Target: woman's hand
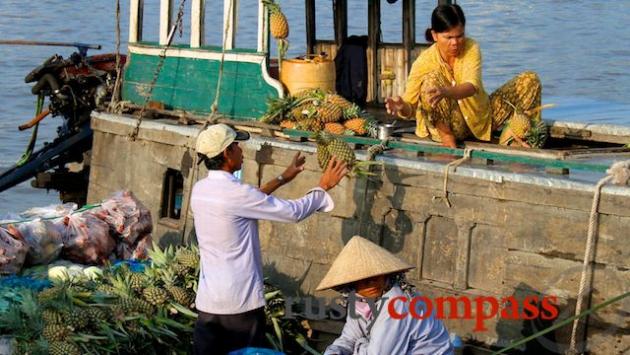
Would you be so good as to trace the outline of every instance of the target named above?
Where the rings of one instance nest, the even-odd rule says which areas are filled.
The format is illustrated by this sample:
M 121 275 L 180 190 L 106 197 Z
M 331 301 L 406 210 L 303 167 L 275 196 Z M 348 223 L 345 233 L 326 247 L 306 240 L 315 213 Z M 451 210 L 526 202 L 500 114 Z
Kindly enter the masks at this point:
M 282 174 L 281 174 L 285 184 L 294 179 L 296 176 L 304 170 L 305 161 L 305 157 L 301 155 L 298 151 L 293 158 L 291 163 L 285 170 Z
M 409 116 L 408 112 L 404 112 L 407 106 L 403 99 L 399 96 L 392 97 L 386 98 L 385 103 L 386 108 L 388 114 L 396 116 L 402 116 L 406 117 Z
M 441 100 L 446 97 L 449 97 L 449 93 L 447 88 L 443 87 L 432 87 L 434 88 L 430 88 L 424 92 L 428 95 L 427 100 L 431 107 L 435 107 L 440 101 Z

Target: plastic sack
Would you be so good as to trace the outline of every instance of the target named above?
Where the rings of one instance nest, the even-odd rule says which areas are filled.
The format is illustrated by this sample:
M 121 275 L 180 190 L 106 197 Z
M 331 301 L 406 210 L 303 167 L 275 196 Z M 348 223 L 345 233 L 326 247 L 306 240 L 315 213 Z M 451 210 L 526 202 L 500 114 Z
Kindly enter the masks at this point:
M 102 203 L 100 209 L 94 212 L 97 216 L 108 224 L 116 234 L 120 235 L 121 239 L 129 245 L 134 245 L 139 237 L 152 232 L 152 221 L 150 211 L 129 191 L 121 191 L 114 194 L 113 196 Z
M 58 258 L 61 252 L 63 245 L 63 226 L 50 221 L 38 220 L 19 224 L 16 226 L 24 240 L 29 245 L 29 250 L 26 257 L 26 264 L 31 265 L 48 264 Z
M 13 274 L 17 273 L 22 269 L 28 250 L 28 245 L 23 240 L 18 230 L 12 226 L 8 226 L 8 229 L 0 228 L 0 274 Z
M 123 260 L 144 260 L 148 258 L 148 252 L 151 248 L 152 244 L 152 238 L 151 234 L 147 234 L 137 238 L 135 245 L 130 245 L 124 242 L 119 243 L 116 248 L 116 258 Z
M 106 262 L 116 246 L 115 240 L 109 234 L 109 225 L 88 211 L 84 213 L 66 216 L 63 221 L 64 226 L 63 237 L 63 254 L 67 259 L 77 263 L 86 264 L 102 264 Z

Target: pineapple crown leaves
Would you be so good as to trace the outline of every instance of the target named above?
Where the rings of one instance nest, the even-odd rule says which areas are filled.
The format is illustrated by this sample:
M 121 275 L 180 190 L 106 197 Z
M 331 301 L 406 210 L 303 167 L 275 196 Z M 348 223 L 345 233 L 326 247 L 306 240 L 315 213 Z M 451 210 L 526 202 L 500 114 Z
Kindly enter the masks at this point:
M 356 117 L 360 117 L 361 110 L 359 106 L 353 103 L 350 107 L 343 109 L 343 117 L 346 119 L 354 118 Z
M 152 249 L 148 251 L 148 255 L 151 260 L 153 266 L 165 266 L 171 263 L 174 259 L 175 253 L 173 247 L 169 245 L 169 246 L 162 250 L 157 243 L 153 240 Z
M 263 4 L 268 8 L 270 12 L 275 13 L 282 12 L 281 9 L 280 5 L 274 2 L 276 1 L 273 0 L 262 0 Z

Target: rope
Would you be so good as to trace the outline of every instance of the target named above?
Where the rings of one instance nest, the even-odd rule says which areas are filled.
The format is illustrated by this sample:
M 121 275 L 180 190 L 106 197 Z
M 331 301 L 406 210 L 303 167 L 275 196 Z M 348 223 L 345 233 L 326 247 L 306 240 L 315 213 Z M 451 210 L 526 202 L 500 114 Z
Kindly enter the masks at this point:
M 382 140 L 379 144 L 377 144 L 370 146 L 367 150 L 367 159 L 368 161 L 372 161 L 375 159 L 376 155 L 382 154 L 385 150 L 390 149 L 386 146 L 390 138 L 387 138 Z
M 222 49 L 217 84 L 215 92 L 215 97 L 211 106 L 211 112 L 209 118 L 204 123 L 200 131 L 204 130 L 211 124 L 217 123 L 218 117 L 216 117 L 218 110 L 218 106 L 224 69 L 225 56 L 227 41 L 227 36 L 230 28 L 231 20 L 225 23 Z M 191 176 L 188 184 L 186 196 L 186 202 L 183 207 L 181 215 L 184 219 L 182 227 L 182 238 L 185 238 L 186 227 L 188 218 L 188 214 L 193 184 L 197 181 L 199 167 L 198 162 L 199 158 L 197 154 L 194 154 L 193 159 Z M 234 1 L 230 0 L 228 9 L 228 13 L 231 14 Z
M 30 140 L 25 151 L 21 157 L 16 164 L 18 167 L 23 165 L 29 161 L 32 155 L 37 139 L 38 133 L 39 121 L 35 126 L 32 132 Z M 45 98 L 44 95 L 40 94 L 37 99 L 36 106 L 36 111 L 35 116 L 39 115 L 42 112 Z
M 444 200 L 448 208 L 453 207 L 448 197 L 448 191 L 447 189 L 449 173 L 450 168 L 453 167 L 453 172 L 457 171 L 456 170 L 458 166 L 470 159 L 473 149 L 469 148 L 465 148 L 464 153 L 462 158 L 455 160 L 447 164 L 444 169 L 443 192 L 443 196 L 433 196 L 432 200 L 435 200 L 439 198 Z
M 607 183 L 611 181 L 619 185 L 626 185 L 630 179 L 630 160 L 628 161 L 614 163 L 607 171 L 608 175 L 600 180 L 595 187 L 595 191 L 590 214 L 585 252 L 581 277 L 576 303 L 575 314 L 577 315 L 581 313 L 583 304 L 589 302 L 585 298 L 590 298 L 590 294 L 585 296 L 586 286 L 592 284 L 592 266 L 594 266 L 592 259 L 595 249 L 599 215 L 598 210 L 601 194 L 601 188 Z M 566 354 L 578 354 L 582 352 L 577 349 L 578 330 L 580 323 L 580 319 L 574 319 L 569 348 Z
M 121 73 L 120 58 L 121 60 L 120 51 L 121 34 L 120 21 L 120 0 L 116 0 L 116 78 L 109 107 L 109 112 L 114 112 L 114 110 L 117 106 L 118 99 L 120 94 L 121 78 Z
M 211 106 L 211 112 L 210 117 L 206 121 L 203 126 L 202 130 L 206 128 L 211 122 L 212 124 L 216 123 L 217 118 L 215 117 L 218 111 L 218 104 L 220 96 L 222 81 L 224 70 L 225 55 L 229 29 L 230 29 L 231 19 L 226 21 L 224 29 L 223 42 L 220 64 L 219 69 L 219 73 L 216 87 L 215 92 L 215 97 Z M 233 0 L 230 0 L 228 10 L 228 14 L 232 14 Z
M 160 58 L 155 70 L 154 75 L 148 89 L 143 106 L 140 111 L 136 126 L 132 132 L 128 137 L 130 141 L 136 141 L 139 131 L 139 130 L 145 111 L 152 96 L 155 85 L 159 76 L 159 74 L 165 62 L 167 50 L 170 48 L 176 29 L 182 26 L 183 20 L 185 0 L 182 0 L 179 6 L 177 18 L 175 22 L 172 26 L 169 32 L 166 44 L 159 56 Z

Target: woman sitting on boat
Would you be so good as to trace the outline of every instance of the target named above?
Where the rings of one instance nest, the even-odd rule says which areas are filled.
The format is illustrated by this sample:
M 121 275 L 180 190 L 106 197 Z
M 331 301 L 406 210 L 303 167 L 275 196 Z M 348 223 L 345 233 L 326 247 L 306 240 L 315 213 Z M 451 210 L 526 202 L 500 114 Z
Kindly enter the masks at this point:
M 416 135 L 423 138 L 427 136 L 445 146 L 456 147 L 456 141 L 472 137 L 484 141 L 490 141 L 492 131 L 501 128 L 514 111 L 513 105 L 521 111 L 534 113 L 533 122 L 540 122 L 540 111 L 535 109 L 541 105 L 541 84 L 536 72 L 523 72 L 507 82 L 489 96 L 485 91 L 482 81 L 482 57 L 478 43 L 472 39 L 465 36 L 465 17 L 460 5 L 438 5 L 432 13 L 431 26 L 425 33 L 426 40 L 434 45 L 421 53 L 412 66 L 404 95 L 385 99 L 388 113 L 407 119 L 416 118 L 417 122 Z M 501 137 L 502 144 L 514 141 L 522 146 L 528 146 L 521 135 L 510 135 L 513 137 Z
M 379 246 L 359 236 L 355 236 L 351 239 L 338 256 L 316 290 L 323 290 L 333 288 L 349 296 L 347 318 L 341 335 L 326 350 L 324 355 L 378 354 L 430 354 L 434 355 L 453 354 L 453 349 L 448 332 L 441 321 L 432 313 L 426 312 L 423 304 L 412 302 L 416 294 L 412 286 L 406 283 L 402 273 L 414 268 Z M 415 304 L 414 310 L 409 309 Z

